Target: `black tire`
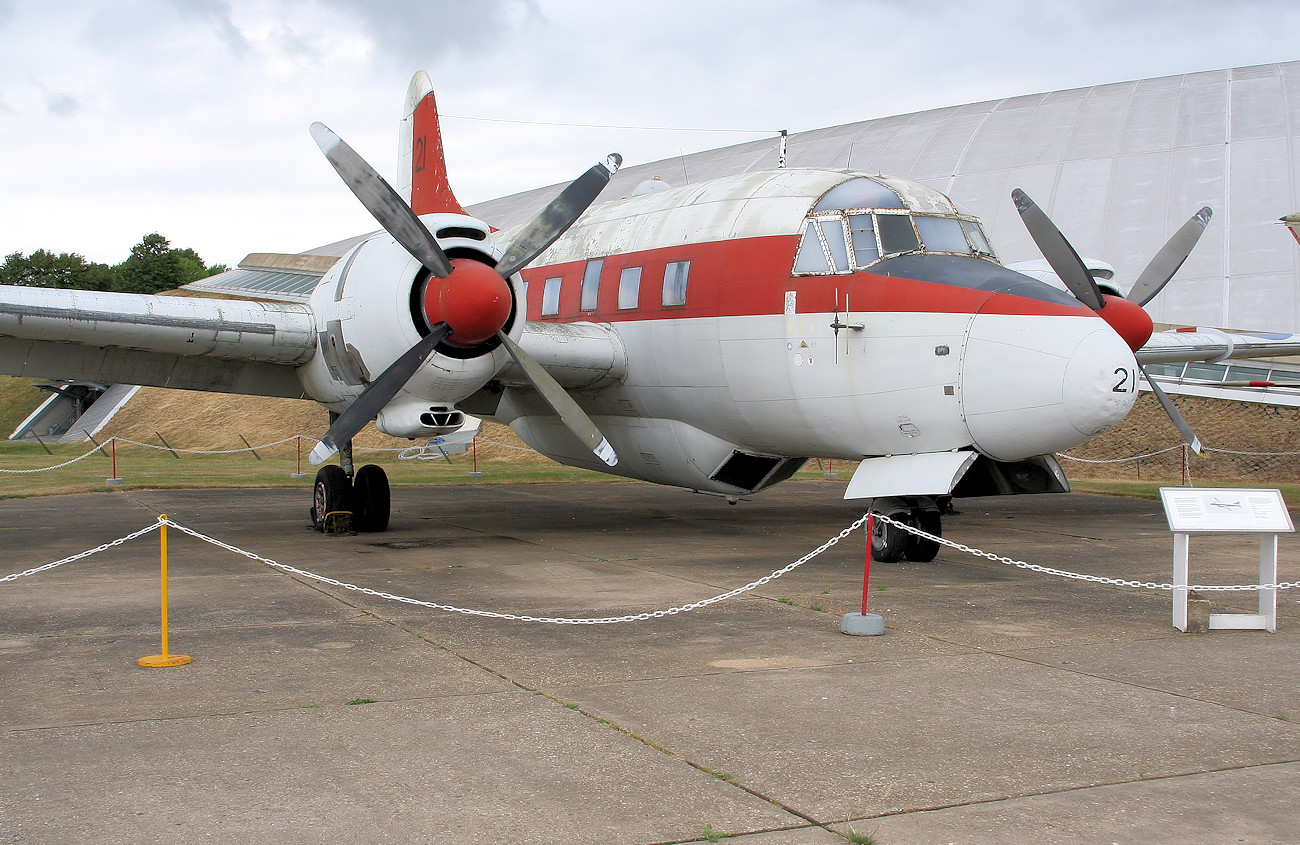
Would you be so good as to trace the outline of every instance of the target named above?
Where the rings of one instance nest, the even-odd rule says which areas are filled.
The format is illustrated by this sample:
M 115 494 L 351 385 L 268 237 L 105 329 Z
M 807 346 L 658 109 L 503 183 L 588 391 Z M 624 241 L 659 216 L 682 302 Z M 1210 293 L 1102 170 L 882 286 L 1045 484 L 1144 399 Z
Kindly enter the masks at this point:
M 885 563 L 895 563 L 903 558 L 910 534 L 904 530 L 877 518 L 873 523 L 873 530 L 871 539 L 872 557 L 874 561 Z M 907 511 L 888 514 L 891 518 L 901 521 L 906 521 L 908 517 Z
M 905 559 L 915 562 L 930 562 L 934 560 L 940 550 L 941 544 L 936 541 L 923 538 L 909 533 L 904 553 Z M 910 524 L 934 536 L 941 536 L 941 515 L 936 511 L 917 509 L 911 512 Z
M 365 465 L 358 470 L 353 481 L 352 494 L 353 526 L 358 532 L 384 532 L 388 527 L 390 515 L 390 487 L 384 470 L 376 465 Z
M 313 528 L 318 531 L 324 531 L 326 514 L 338 511 L 351 511 L 351 484 L 341 467 L 334 465 L 326 465 L 318 471 L 313 489 L 313 501 L 311 512 Z

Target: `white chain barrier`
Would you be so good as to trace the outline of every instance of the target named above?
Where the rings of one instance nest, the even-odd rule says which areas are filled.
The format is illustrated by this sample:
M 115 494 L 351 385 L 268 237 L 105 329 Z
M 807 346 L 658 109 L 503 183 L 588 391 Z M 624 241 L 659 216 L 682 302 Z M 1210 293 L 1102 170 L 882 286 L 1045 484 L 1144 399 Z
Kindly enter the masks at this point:
M 1181 449 L 1183 444 L 1178 444 L 1167 448 L 1147 453 L 1115 459 L 1087 459 L 1074 457 L 1064 453 L 1056 453 L 1057 457 L 1078 463 L 1091 464 L 1115 464 L 1144 459 Z M 1213 451 L 1204 447 L 1203 451 Z
M 1064 578 L 1121 587 L 1171 591 L 1176 587 L 1171 583 L 1146 582 L 1080 574 L 1020 561 L 977 549 L 931 534 L 879 513 L 869 513 L 862 516 L 823 544 L 797 560 L 745 585 L 693 603 L 647 612 L 620 616 L 579 618 L 536 616 L 475 609 L 422 600 L 365 587 L 324 576 L 267 558 L 220 541 L 161 516 L 156 523 L 112 541 L 72 556 L 0 578 L 0 583 L 10 582 L 80 560 L 121 545 L 167 525 L 199 540 L 292 575 L 381 599 L 464 615 L 524 622 L 535 622 L 562 625 L 602 625 L 662 618 L 698 609 L 733 598 L 777 579 L 810 561 L 840 542 L 866 523 L 869 517 L 962 552 L 1014 567 Z M 1300 588 L 1300 581 L 1271 584 L 1233 585 L 1187 585 L 1185 589 L 1198 592 L 1280 590 Z
M 110 542 L 72 556 L 24 571 L 11 574 L 0 578 L 0 583 L 14 581 L 22 577 L 28 576 L 50 570 L 62 565 L 86 558 L 130 541 L 162 527 L 165 521 L 161 520 L 147 527 Z M 176 525 L 173 523 L 167 522 L 166 524 Z
M 898 520 L 876 513 L 874 519 L 897 527 L 917 536 L 972 555 L 1015 567 L 1064 578 L 1102 584 L 1135 588 L 1171 591 L 1176 587 L 1171 583 L 1145 582 L 1081 574 L 1020 561 L 977 549 L 928 533 Z M 1232 585 L 1178 585 L 1179 589 L 1187 589 L 1193 591 L 1251 591 L 1300 588 L 1300 581 L 1272 584 Z
M 245 452 L 251 452 L 257 449 L 266 449 L 299 439 L 311 440 L 316 443 L 313 438 L 307 438 L 301 435 L 296 435 L 278 441 L 256 446 L 250 446 L 238 449 L 220 450 L 211 450 L 189 449 L 154 444 L 122 438 L 112 438 L 115 442 L 129 444 L 161 451 L 167 451 L 175 453 L 198 454 L 235 454 Z
M 724 601 L 771 582 L 808 562 L 849 536 L 868 521 L 864 515 L 828 541 L 799 559 L 746 585 L 700 601 L 660 610 L 614 617 L 578 618 L 544 617 L 480 610 L 426 601 L 368 588 L 320 575 L 258 555 L 210 537 L 164 517 L 154 524 L 91 550 L 57 561 L 0 578 L 0 583 L 39 573 L 120 545 L 166 525 L 202 541 L 293 575 L 377 598 L 472 616 L 527 622 L 538 622 L 565 625 L 601 625 L 661 618 L 691 611 Z
M 828 541 L 799 559 L 748 584 L 697 602 L 655 611 L 611 617 L 580 618 L 542 617 L 465 608 L 435 602 L 431 602 L 371 589 L 313 573 L 263 557 L 227 544 L 170 521 L 169 525 L 200 540 L 291 574 L 344 589 L 387 600 L 466 615 L 515 621 L 547 623 L 561 625 L 601 625 L 661 618 L 695 610 L 735 597 L 772 581 L 808 562 L 850 535 L 868 521 L 866 514 Z
M 1184 448 L 1184 444 L 1180 443 L 1166 448 L 1150 452 L 1113 459 L 1087 459 L 1072 456 L 1066 453 L 1055 453 L 1056 457 L 1077 463 L 1090 464 L 1115 464 L 1146 459 Z M 1202 451 L 1208 453 L 1225 454 L 1246 457 L 1291 457 L 1300 455 L 1300 451 L 1262 452 L 1242 451 L 1215 448 L 1202 445 Z
M 76 463 L 88 457 L 98 451 L 100 451 L 99 446 L 78 457 L 57 465 L 41 468 L 21 470 L 5 469 L 0 469 L 0 473 L 15 474 L 29 474 L 50 471 L 63 468 Z
M 180 448 L 116 437 L 111 438 L 102 446 L 96 446 L 80 456 L 56 465 L 32 469 L 0 469 L 0 473 L 13 474 L 31 474 L 51 471 L 64 468 L 85 459 L 116 442 L 161 451 L 198 455 L 228 455 L 267 449 L 297 440 L 312 444 L 319 443 L 318 439 L 304 435 L 295 435 L 275 442 L 235 449 L 220 450 Z M 397 457 L 402 460 L 442 460 L 448 457 L 434 445 L 427 444 L 418 446 L 393 448 L 383 447 L 356 447 L 356 451 L 397 453 Z M 536 452 L 530 448 L 501 443 L 484 438 L 475 438 L 482 442 L 503 448 L 526 452 Z

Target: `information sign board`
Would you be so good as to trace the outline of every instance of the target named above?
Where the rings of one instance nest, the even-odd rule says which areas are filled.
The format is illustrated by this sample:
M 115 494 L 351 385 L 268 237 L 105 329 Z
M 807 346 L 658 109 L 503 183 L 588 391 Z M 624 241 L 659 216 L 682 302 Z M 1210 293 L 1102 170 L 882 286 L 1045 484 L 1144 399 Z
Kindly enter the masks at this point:
M 1272 489 L 1192 488 L 1160 488 L 1161 497 L 1170 530 L 1176 533 L 1256 533 L 1273 534 L 1295 532 L 1294 526 L 1280 491 Z

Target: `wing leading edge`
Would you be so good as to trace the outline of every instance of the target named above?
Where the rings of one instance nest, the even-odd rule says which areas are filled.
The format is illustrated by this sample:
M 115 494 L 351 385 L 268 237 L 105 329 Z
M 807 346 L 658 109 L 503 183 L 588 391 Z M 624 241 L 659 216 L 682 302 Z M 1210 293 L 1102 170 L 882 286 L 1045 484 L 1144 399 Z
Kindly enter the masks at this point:
M 316 332 L 309 308 L 297 304 L 0 286 L 0 373 L 23 377 L 52 377 L 186 389 L 295 398 L 306 396 L 295 369 L 316 354 Z

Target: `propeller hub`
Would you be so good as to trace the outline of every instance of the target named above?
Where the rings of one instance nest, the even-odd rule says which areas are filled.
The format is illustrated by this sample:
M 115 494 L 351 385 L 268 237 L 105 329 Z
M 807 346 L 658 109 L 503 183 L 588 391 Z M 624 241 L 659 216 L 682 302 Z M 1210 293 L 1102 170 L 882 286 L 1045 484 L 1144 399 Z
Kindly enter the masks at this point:
M 1097 312 L 1125 342 L 1134 353 L 1147 342 L 1153 333 L 1154 327 L 1150 317 L 1141 306 L 1129 300 L 1108 294 L 1103 294 L 1103 307 Z
M 511 290 L 507 282 L 496 270 L 480 261 L 469 258 L 455 258 L 450 261 L 452 272 L 445 278 L 430 277 L 423 298 L 424 311 L 430 327 L 444 321 L 453 329 L 445 342 L 461 348 L 471 348 L 488 340 L 503 328 L 510 315 L 512 300 Z

